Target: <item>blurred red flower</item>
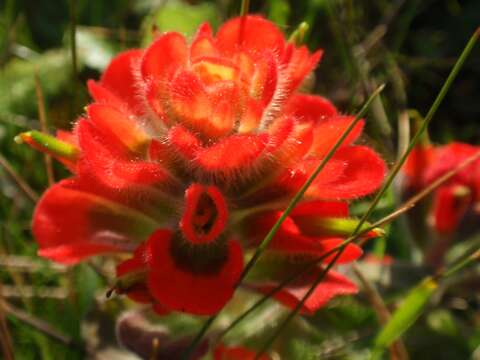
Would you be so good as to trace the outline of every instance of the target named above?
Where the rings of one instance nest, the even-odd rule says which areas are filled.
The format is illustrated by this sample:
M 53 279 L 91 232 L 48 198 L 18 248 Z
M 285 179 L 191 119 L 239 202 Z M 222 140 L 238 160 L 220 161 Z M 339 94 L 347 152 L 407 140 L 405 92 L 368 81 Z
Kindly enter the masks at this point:
M 440 233 L 448 234 L 454 232 L 468 210 L 479 212 L 480 192 L 480 160 L 476 160 L 435 190 L 431 212 L 434 228 Z M 420 146 L 413 150 L 406 162 L 404 169 L 406 186 L 409 191 L 417 191 L 427 186 L 444 174 L 454 169 L 463 162 L 480 151 L 480 147 L 458 142 L 454 142 L 447 145 L 436 147 L 429 145 Z
M 320 60 L 321 50 L 311 54 L 305 46 L 297 47 L 287 41 L 275 25 L 259 16 L 247 16 L 227 21 L 214 36 L 209 25 L 203 25 L 189 44 L 182 35 L 173 32 L 162 35 L 146 49 L 126 51 L 115 57 L 98 82 L 89 81 L 88 87 L 94 101 L 76 123 L 72 133 L 60 133 L 63 154 L 44 148 L 61 159 L 75 175 L 53 186 L 44 194 L 35 211 L 32 230 L 38 242 L 40 255 L 59 262 L 72 264 L 94 255 L 117 252 L 132 253 L 132 257 L 118 266 L 118 290 L 138 301 L 152 303 L 158 312 L 179 311 L 202 315 L 217 313 L 231 298 L 243 268 L 244 256 L 248 256 L 354 118 L 339 114 L 334 106 L 323 97 L 298 93 L 297 88 Z M 378 188 L 384 178 L 385 166 L 381 158 L 367 146 L 352 145 L 362 132 L 363 124 L 361 120 L 308 190 L 303 201 L 290 215 L 271 244 L 265 262 L 275 264 L 246 278 L 246 288 L 263 293 L 281 280 L 282 271 L 323 254 L 340 244 L 351 229 L 336 222 L 348 217 L 348 201 L 371 193 Z M 331 272 L 305 305 L 304 313 L 312 313 L 335 295 L 356 293 L 356 286 L 341 274 Z M 294 306 L 318 271 L 319 267 L 278 294 L 277 299 L 288 306 Z M 361 249 L 351 243 L 338 262 L 347 263 L 361 255 Z M 24 141 L 42 149 L 29 134 L 23 134 Z

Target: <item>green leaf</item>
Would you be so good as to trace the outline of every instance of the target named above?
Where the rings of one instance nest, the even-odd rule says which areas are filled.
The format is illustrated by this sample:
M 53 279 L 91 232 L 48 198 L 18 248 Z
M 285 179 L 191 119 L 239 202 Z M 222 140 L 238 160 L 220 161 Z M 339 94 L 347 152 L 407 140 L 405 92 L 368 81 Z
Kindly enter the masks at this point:
M 304 341 L 294 339 L 289 342 L 287 349 L 288 353 L 288 359 L 295 360 L 313 360 L 318 359 L 318 346 L 316 347 L 309 343 Z
M 285 0 L 278 0 L 269 2 L 268 18 L 277 25 L 282 26 L 286 26 L 288 23 L 288 19 L 290 15 L 291 10 L 289 2 Z
M 78 291 L 77 295 L 78 313 L 79 318 L 83 318 L 90 310 L 94 306 L 95 302 L 95 293 L 102 285 L 101 279 L 95 272 L 92 268 L 85 264 L 81 264 L 75 268 L 75 282 L 77 285 L 76 290 Z
M 410 291 L 398 309 L 393 313 L 392 317 L 375 339 L 375 351 L 377 358 L 381 353 L 381 352 L 396 340 L 412 326 L 417 319 L 422 313 L 425 307 L 438 286 L 437 281 L 430 277 L 423 280 L 420 284 Z
M 216 6 L 211 3 L 201 3 L 195 5 L 177 1 L 168 1 L 165 5 L 160 7 L 156 13 L 146 18 L 142 26 L 143 31 L 142 42 L 144 46 L 148 45 L 153 39 L 152 28 L 155 27 L 161 32 L 172 31 L 176 31 L 188 37 L 194 35 L 197 29 L 203 22 L 208 22 L 215 28 L 219 22 Z
M 77 27 L 76 32 L 76 40 L 78 55 L 81 61 L 88 67 L 101 71 L 109 64 L 111 60 L 119 51 L 120 47 L 109 41 L 97 31 L 95 31 L 86 27 Z

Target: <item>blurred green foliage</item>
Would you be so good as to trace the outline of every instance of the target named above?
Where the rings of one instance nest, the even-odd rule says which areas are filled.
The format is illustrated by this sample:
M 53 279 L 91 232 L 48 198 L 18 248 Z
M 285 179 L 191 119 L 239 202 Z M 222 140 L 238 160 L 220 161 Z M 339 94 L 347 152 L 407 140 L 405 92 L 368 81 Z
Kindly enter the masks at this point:
M 132 47 L 143 47 L 151 41 L 154 31 L 177 30 L 191 37 L 200 23 L 208 20 L 214 28 L 239 11 L 239 3 L 231 0 L 204 1 L 156 0 L 35 0 L 0 0 L 0 152 L 13 168 L 38 194 L 46 189 L 47 183 L 42 155 L 15 144 L 12 139 L 18 132 L 39 127 L 34 76 L 37 71 L 46 101 L 49 129 L 66 128 L 81 114 L 88 99 L 84 82 L 89 78 L 97 78 L 110 59 L 119 51 Z M 323 60 L 316 72 L 314 91 L 329 97 L 345 112 L 355 112 L 375 85 L 387 83 L 383 98 L 385 115 L 371 110 L 366 139 L 390 160 L 395 158 L 394 149 L 398 141 L 397 127 L 399 115 L 407 108 L 426 113 L 460 51 L 473 31 L 480 25 L 480 0 L 388 0 L 368 1 L 338 0 L 251 0 L 251 12 L 261 13 L 274 21 L 289 35 L 302 20 L 310 24 L 305 43 L 312 49 L 325 48 Z M 94 319 L 100 329 L 113 336 L 113 324 L 119 308 L 114 300 L 106 305 L 97 299 L 104 292 L 107 282 L 94 268 L 86 264 L 60 274 L 35 256 L 36 249 L 29 228 L 33 205 L 4 169 L 0 166 L 0 256 L 13 255 L 29 256 L 41 270 L 20 270 L 0 266 L 0 281 L 4 286 L 29 287 L 34 293 L 32 297 L 20 294 L 6 299 L 33 316 L 44 320 L 79 343 L 84 343 L 80 329 Z M 315 359 L 319 358 L 366 359 L 379 327 L 374 313 L 364 296 L 334 302 L 310 319 L 297 319 L 279 340 L 285 359 Z M 406 334 L 405 340 L 412 359 L 467 359 L 480 348 L 480 300 L 477 293 L 465 291 L 458 285 L 458 292 L 448 293 L 423 315 L 414 329 Z M 433 122 L 430 134 L 434 142 L 443 143 L 454 139 L 478 144 L 480 140 L 480 105 L 480 47 L 476 47 Z M 18 359 L 83 359 L 83 352 L 53 339 L 13 316 L 7 316 Z M 404 224 L 396 223 L 387 228 L 387 241 L 368 246 L 379 254 L 386 253 L 403 260 L 416 270 L 415 247 L 408 239 L 409 234 Z M 234 340 L 255 346 L 275 325 L 265 326 L 263 316 L 257 316 L 248 323 L 266 332 L 252 335 L 244 328 Z M 399 202 L 393 190 L 383 199 L 374 215 L 379 218 L 395 209 Z M 72 66 L 70 32 L 75 18 L 78 73 L 74 73 Z M 173 331 L 198 326 L 198 320 L 183 318 L 169 322 Z M 34 295 L 52 287 L 67 290 L 67 297 L 59 299 Z M 386 286 L 383 294 L 387 302 L 393 302 L 397 295 L 405 296 L 407 288 L 393 291 Z M 353 214 L 362 214 L 368 202 L 355 203 Z M 67 176 L 65 170 L 56 163 L 55 170 L 57 179 Z M 383 133 L 390 127 L 393 135 L 388 137 Z

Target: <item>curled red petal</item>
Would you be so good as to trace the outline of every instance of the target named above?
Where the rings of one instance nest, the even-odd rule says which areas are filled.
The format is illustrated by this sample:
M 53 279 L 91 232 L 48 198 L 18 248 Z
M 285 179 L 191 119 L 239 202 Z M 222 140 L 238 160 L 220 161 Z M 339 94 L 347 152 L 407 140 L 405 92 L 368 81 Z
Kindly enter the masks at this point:
M 77 126 L 80 143 L 83 150 L 81 160 L 79 164 L 81 174 L 86 177 L 94 177 L 97 182 L 111 189 L 127 191 L 130 188 L 144 185 L 155 186 L 161 188 L 170 187 L 174 181 L 164 169 L 157 163 L 139 160 L 133 161 L 120 152 L 116 152 L 113 146 L 108 146 L 109 138 L 104 136 L 90 123 L 86 121 L 81 121 Z
M 300 313 L 307 315 L 312 315 L 318 310 L 329 302 L 333 298 L 338 296 L 354 294 L 358 292 L 357 286 L 346 277 L 336 272 L 329 271 L 305 302 L 301 308 Z M 274 295 L 275 299 L 291 309 L 295 308 L 310 288 L 313 282 L 319 275 L 322 269 L 318 267 L 315 271 L 310 273 L 287 285 Z M 250 284 L 247 286 L 266 295 L 278 285 L 272 282 L 271 284 Z
M 182 69 L 186 64 L 188 52 L 186 41 L 182 34 L 171 32 L 163 35 L 154 42 L 145 52 L 142 59 L 140 68 L 142 76 L 146 79 L 151 79 L 154 81 L 162 81 L 170 79 L 178 69 Z
M 305 183 L 313 171 L 319 166 L 321 159 L 308 159 L 299 162 L 276 176 L 257 191 L 245 198 L 245 203 L 252 204 L 256 204 L 260 202 L 268 202 L 276 200 L 283 199 L 293 196 Z M 333 181 L 342 175 L 346 164 L 342 161 L 332 160 L 331 158 L 317 176 L 312 186 L 320 186 Z M 288 160 L 282 156 L 279 160 Z
M 265 133 L 258 135 L 233 135 L 225 138 L 213 145 L 198 151 L 196 161 L 201 167 L 208 171 L 227 174 L 236 170 L 253 168 L 255 160 L 259 158 L 266 146 L 268 137 Z
M 93 80 L 88 80 L 87 85 L 89 92 L 92 97 L 97 103 L 106 104 L 110 105 L 118 109 L 121 109 L 128 112 L 128 104 L 118 97 L 113 93 L 105 87 Z
M 218 51 L 215 46 L 213 37 L 212 36 L 212 31 L 211 26 L 207 23 L 203 23 L 199 28 L 190 46 L 190 59 L 193 60 L 200 57 L 211 56 L 218 56 Z
M 109 105 L 103 104 L 93 104 L 88 106 L 87 111 L 89 118 L 105 135 L 105 136 L 118 143 L 123 145 L 129 151 L 140 154 L 145 153 L 151 137 L 139 125 L 139 121 L 131 116 L 134 116 L 123 112 Z
M 136 49 L 123 52 L 116 56 L 111 62 L 101 77 L 100 84 L 111 92 L 123 101 L 126 102 L 131 110 L 137 113 L 141 113 L 143 106 L 138 99 L 138 90 L 134 74 L 135 70 L 134 68 L 141 58 L 144 51 Z
M 315 201 L 311 201 L 303 202 L 299 204 L 294 208 L 290 214 L 290 216 L 294 218 L 303 217 L 347 217 L 349 214 L 348 204 L 345 202 L 320 201 L 319 200 Z
M 268 51 L 268 50 L 263 53 L 261 58 L 256 61 L 254 72 L 251 77 L 250 91 L 250 95 L 256 99 L 260 100 L 263 106 L 267 106 L 274 95 L 278 84 L 279 68 L 277 57 L 274 51 Z
M 319 123 L 314 127 L 313 134 L 313 141 L 311 149 L 310 147 L 310 152 L 313 156 L 320 157 L 325 157 L 328 153 L 339 140 L 347 129 L 355 119 L 354 117 L 346 116 L 335 116 Z M 340 146 L 344 147 L 351 144 L 359 137 L 363 130 L 364 125 L 364 121 L 360 120 L 343 141 Z
M 209 117 L 208 120 L 200 130 L 205 134 L 213 138 L 217 138 L 230 134 L 238 117 L 241 112 L 240 89 L 236 82 L 228 80 L 229 81 L 219 81 L 209 87 L 209 98 L 211 104 L 215 104 Z
M 296 167 L 296 165 L 303 160 L 311 147 L 313 140 L 313 129 L 311 123 L 300 123 L 297 121 L 293 121 L 294 125 L 292 131 L 281 145 L 275 150 L 274 155 L 275 159 L 282 165 L 285 167 Z
M 343 172 L 332 181 L 320 182 L 314 183 L 307 191 L 308 195 L 324 199 L 350 199 L 355 198 L 369 194 L 378 189 L 382 183 L 386 172 L 386 168 L 385 164 L 378 154 L 366 146 L 348 146 L 338 150 L 331 161 L 338 161 L 345 164 Z
M 287 67 L 285 76 L 289 79 L 285 86 L 283 90 L 285 93 L 289 95 L 300 86 L 302 82 L 309 73 L 313 71 L 322 57 L 323 51 L 319 50 L 312 54 L 310 54 L 308 50 L 305 46 L 301 46 L 303 47 L 293 49 L 291 57 L 286 65 Z
M 56 261 L 68 264 L 79 262 L 87 257 L 108 252 L 127 251 L 146 238 L 154 228 L 155 222 L 134 210 L 93 194 L 84 191 L 76 179 L 63 180 L 46 191 L 37 205 L 34 213 L 32 229 L 39 246 L 39 254 Z
M 218 271 L 202 273 L 191 271 L 179 266 L 172 255 L 171 250 L 173 238 L 170 230 L 157 230 L 148 241 L 148 245 L 152 254 L 148 279 L 148 286 L 155 299 L 161 304 L 170 310 L 184 312 L 199 315 L 209 315 L 217 313 L 232 297 L 235 289 L 235 285 L 239 278 L 243 268 L 243 253 L 239 244 L 235 241 L 228 241 L 224 262 Z
M 292 191 L 298 191 L 304 184 L 312 173 L 317 169 L 321 162 L 321 159 L 310 159 L 302 161 L 293 168 L 286 171 L 278 180 L 278 184 L 282 187 L 289 189 Z M 317 187 L 319 187 L 332 182 L 340 178 L 344 172 L 347 165 L 345 162 L 339 159 L 330 159 L 316 177 L 310 189 Z
M 243 49 L 252 54 L 262 53 L 266 49 L 281 52 L 283 51 L 285 44 L 284 36 L 276 25 L 260 16 L 252 15 L 242 17 L 238 17 L 230 20 L 223 24 L 218 31 L 216 36 L 218 48 L 223 52 L 228 55 L 238 50 Z
M 173 112 L 178 121 L 188 126 L 199 127 L 208 121 L 207 119 L 210 114 L 212 108 L 206 91 L 199 78 L 193 73 L 189 71 L 182 71 L 177 74 L 173 80 L 170 89 L 170 101 Z
M 171 145 L 184 157 L 189 160 L 195 159 L 197 152 L 202 149 L 200 140 L 191 132 L 181 125 L 177 125 L 172 127 L 169 131 L 168 136 L 168 140 Z
M 273 123 L 268 130 L 269 136 L 268 150 L 274 152 L 285 143 L 285 141 L 289 140 L 294 137 L 292 134 L 295 129 L 295 123 L 293 119 L 289 117 L 282 117 Z M 293 140 L 297 142 L 297 139 Z M 290 143 L 290 147 L 292 147 Z
M 199 132 L 208 137 L 214 138 L 227 134 L 232 129 L 237 111 L 238 97 L 237 88 L 234 81 L 218 81 L 208 87 L 208 93 L 204 85 L 205 81 L 201 81 L 198 75 L 188 71 L 182 71 L 177 74 L 172 82 L 170 89 L 170 103 L 172 114 L 178 122 L 191 129 Z M 217 74 L 211 74 L 211 76 L 220 76 Z M 203 74 L 204 78 L 210 75 Z M 213 73 L 215 70 L 210 69 Z
M 199 27 L 195 35 L 195 38 L 203 36 L 211 36 L 213 35 L 213 31 L 211 25 L 207 22 L 203 22 Z
M 337 111 L 334 105 L 327 99 L 318 95 L 298 94 L 294 94 L 286 105 L 285 112 L 292 115 L 296 118 L 302 121 L 310 121 L 314 123 L 325 120 L 332 116 L 337 115 Z
M 269 250 L 287 255 L 312 255 L 319 257 L 334 249 L 342 243 L 344 239 L 338 238 L 325 238 L 320 234 L 316 237 L 306 236 L 302 233 L 301 228 L 295 223 L 294 218 L 288 216 L 280 227 L 268 247 Z M 271 211 L 248 219 L 245 226 L 248 230 L 248 234 L 249 238 L 254 239 L 258 242 L 262 240 L 281 216 L 281 212 L 277 212 Z M 337 260 L 338 263 L 348 263 L 358 258 L 362 253 L 361 248 L 354 244 L 349 244 Z M 323 261 L 327 261 L 333 257 L 329 256 Z

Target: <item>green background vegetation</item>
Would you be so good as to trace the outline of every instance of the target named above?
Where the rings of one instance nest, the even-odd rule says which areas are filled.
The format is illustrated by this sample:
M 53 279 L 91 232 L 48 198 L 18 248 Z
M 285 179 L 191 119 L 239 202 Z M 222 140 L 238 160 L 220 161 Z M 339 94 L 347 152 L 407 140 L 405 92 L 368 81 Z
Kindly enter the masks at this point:
M 154 25 L 161 31 L 176 30 L 191 36 L 201 22 L 208 21 L 215 27 L 239 11 L 239 2 L 227 0 L 209 1 L 115 0 L 0 0 L 0 155 L 39 195 L 48 187 L 43 156 L 13 142 L 15 135 L 30 128 L 39 129 L 35 77 L 37 72 L 45 100 L 49 130 L 69 128 L 89 100 L 85 87 L 86 79 L 97 77 L 115 53 L 128 48 L 145 46 L 152 39 L 151 30 Z M 251 0 L 251 12 L 263 14 L 276 23 L 289 35 L 302 20 L 311 24 L 305 40 L 310 49 L 323 48 L 326 52 L 311 84 L 312 91 L 330 97 L 342 112 L 354 113 L 376 86 L 384 82 L 388 86 L 382 95 L 383 107 L 371 109 L 364 141 L 377 148 L 391 164 L 395 158 L 399 140 L 398 119 L 403 112 L 413 109 L 425 115 L 463 47 L 480 22 L 480 0 L 385 0 L 369 1 L 339 0 L 291 0 L 259 1 Z M 66 270 L 56 268 L 36 257 L 36 247 L 30 232 L 30 221 L 34 205 L 2 166 L 0 172 L 0 277 L 2 299 L 33 318 L 40 318 L 68 337 L 75 344 L 66 345 L 44 332 L 35 330 L 17 315 L 8 313 L 7 322 L 18 359 L 83 359 L 85 339 L 90 347 L 93 337 L 101 343 L 100 348 L 115 346 L 112 325 L 123 304 L 120 300 L 105 301 L 103 294 L 110 283 L 102 272 L 110 263 L 96 262 Z M 434 301 L 404 339 L 412 359 L 474 359 L 474 350 L 480 359 L 480 271 L 473 269 L 466 280 L 459 279 Z M 368 351 L 379 328 L 375 314 L 364 295 L 336 301 L 310 319 L 300 319 L 290 326 L 282 337 L 284 344 L 280 349 L 286 359 L 315 359 L 319 358 L 362 359 L 368 357 Z M 432 123 L 430 137 L 434 143 L 446 143 L 455 140 L 478 144 L 480 140 L 480 45 L 471 55 Z M 388 227 L 386 238 L 368 246 L 368 252 L 387 253 L 400 261 L 389 268 L 392 277 L 384 283 L 375 281 L 375 269 L 365 270 L 381 290 L 387 303 L 393 304 L 428 272 L 418 260 L 404 223 L 400 221 Z M 273 330 L 268 328 L 253 335 L 246 325 L 233 335 L 254 347 Z M 374 215 L 380 217 L 395 209 L 400 201 L 393 190 L 381 202 Z M 190 318 L 170 319 L 166 320 L 174 332 L 190 332 L 199 321 Z M 452 258 L 480 240 L 470 232 L 452 248 Z M 74 68 L 71 54 L 72 28 L 75 23 L 77 55 Z M 55 178 L 59 179 L 68 175 L 65 169 L 55 163 Z M 369 202 L 355 203 L 353 211 L 361 215 Z M 250 328 L 264 319 L 259 316 L 246 322 Z

